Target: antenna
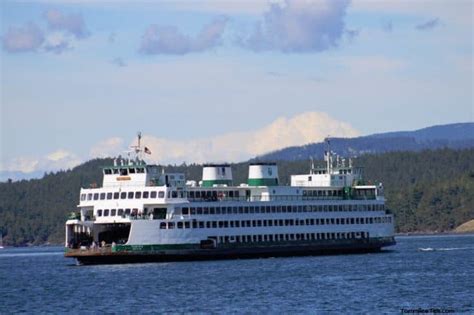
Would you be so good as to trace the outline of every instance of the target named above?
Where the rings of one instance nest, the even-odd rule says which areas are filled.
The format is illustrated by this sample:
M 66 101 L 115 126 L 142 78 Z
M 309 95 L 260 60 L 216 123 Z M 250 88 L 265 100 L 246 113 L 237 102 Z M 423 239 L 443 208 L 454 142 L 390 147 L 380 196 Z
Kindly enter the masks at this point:
M 331 160 L 332 160 L 331 157 L 332 154 L 330 148 L 330 137 L 329 135 L 324 139 L 326 143 L 325 159 L 327 163 L 327 173 L 330 174 L 331 164 L 332 163 Z
M 310 173 L 313 174 L 314 174 L 314 160 L 312 156 L 310 156 L 311 166 Z
M 140 147 L 141 143 L 142 133 L 140 131 L 137 133 L 138 141 L 138 145 L 136 150 L 137 154 L 140 150 Z
M 141 158 L 141 151 L 142 153 L 141 144 L 142 133 L 139 130 L 137 133 L 137 145 L 133 145 L 129 147 L 134 150 L 136 157 L 135 155 L 135 160 L 136 160 L 138 164 L 138 162 Z

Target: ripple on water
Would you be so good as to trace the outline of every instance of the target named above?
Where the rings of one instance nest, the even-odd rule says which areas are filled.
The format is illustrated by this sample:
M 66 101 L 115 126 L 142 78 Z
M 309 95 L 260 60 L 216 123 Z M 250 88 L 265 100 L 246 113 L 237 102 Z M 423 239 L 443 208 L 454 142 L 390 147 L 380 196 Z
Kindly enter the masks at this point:
M 219 261 L 93 266 L 75 266 L 72 260 L 63 258 L 63 248 L 44 248 L 8 249 L 0 253 L 0 313 L 24 312 L 61 313 L 65 311 L 122 313 L 128 312 L 186 313 L 190 312 L 207 313 L 319 313 L 323 314 L 344 313 L 399 313 L 401 308 L 444 308 L 459 311 L 473 311 L 474 272 L 472 261 L 474 236 L 436 237 L 398 237 L 398 244 L 393 251 L 383 254 L 348 255 Z M 419 248 L 433 248 L 433 251 L 419 251 Z

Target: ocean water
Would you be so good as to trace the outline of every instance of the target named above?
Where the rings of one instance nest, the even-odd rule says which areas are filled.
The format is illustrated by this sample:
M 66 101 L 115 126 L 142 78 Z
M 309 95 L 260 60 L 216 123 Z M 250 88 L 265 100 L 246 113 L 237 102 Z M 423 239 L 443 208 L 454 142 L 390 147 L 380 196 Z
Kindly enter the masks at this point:
M 76 266 L 74 260 L 64 258 L 62 248 L 7 248 L 0 251 L 0 315 L 22 312 L 34 313 L 241 313 L 376 314 L 387 313 L 400 314 L 416 311 L 474 314 L 474 235 L 459 236 L 428 236 L 398 237 L 396 246 L 390 252 L 371 254 L 218 261 L 88 266 Z

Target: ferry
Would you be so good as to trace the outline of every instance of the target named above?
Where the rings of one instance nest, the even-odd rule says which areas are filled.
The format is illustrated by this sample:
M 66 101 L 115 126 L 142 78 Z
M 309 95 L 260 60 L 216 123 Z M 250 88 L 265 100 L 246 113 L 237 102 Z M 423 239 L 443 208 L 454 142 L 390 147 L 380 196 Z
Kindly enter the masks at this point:
M 145 163 L 142 155 L 151 153 L 147 147 L 141 148 L 139 133 L 137 145 L 133 146 L 134 157 L 115 159 L 113 165 L 104 167 L 102 187 L 92 186 L 80 189 L 78 211 L 72 213 L 66 224 L 65 247 L 65 257 L 75 258 L 79 264 L 102 264 L 272 257 L 329 254 L 377 252 L 395 244 L 394 233 L 394 217 L 385 206 L 384 188 L 382 184 L 375 185 L 364 183 L 362 175 L 362 168 L 354 166 L 351 160 L 344 160 L 329 149 L 324 153 L 325 165 L 316 167 L 311 163 L 308 174 L 292 175 L 290 185 L 280 185 L 277 163 L 264 162 L 249 163 L 247 183 L 234 184 L 231 164 L 203 164 L 201 181 L 186 181 L 184 173 L 169 173 L 162 167 Z

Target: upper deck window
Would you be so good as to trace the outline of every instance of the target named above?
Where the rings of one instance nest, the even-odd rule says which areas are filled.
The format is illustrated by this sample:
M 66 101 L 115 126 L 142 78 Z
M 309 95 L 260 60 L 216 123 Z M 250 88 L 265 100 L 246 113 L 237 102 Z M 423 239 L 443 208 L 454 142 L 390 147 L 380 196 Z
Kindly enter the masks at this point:
M 119 192 L 114 192 L 113 195 L 113 199 L 119 199 Z
M 121 192 L 120 195 L 120 199 L 126 199 L 126 192 Z
M 130 174 L 134 174 L 135 173 L 135 169 L 134 168 L 130 168 L 129 171 Z
M 98 193 L 94 193 L 94 198 L 92 199 L 97 200 L 99 199 L 99 194 Z
M 149 198 L 149 192 L 148 191 L 144 191 L 143 194 L 143 198 L 146 198 L 144 199 Z M 156 193 L 155 194 L 156 196 Z
M 164 198 L 165 196 L 165 195 L 164 191 L 159 191 L 158 196 L 160 198 Z
M 113 170 L 113 174 L 119 174 L 119 170 L 117 169 L 113 169 L 112 172 Z
M 143 168 L 137 168 L 136 171 L 138 173 L 145 173 L 145 169 Z
M 157 192 L 156 191 L 152 191 L 150 195 L 150 198 L 156 198 L 157 196 Z
M 112 193 L 110 192 L 108 193 L 107 194 L 107 198 L 108 200 L 112 199 Z
M 128 192 L 128 199 L 133 199 L 134 193 L 135 192 Z
M 104 193 L 100 193 L 100 200 L 105 200 L 106 194 Z
M 120 169 L 120 174 L 121 176 L 125 176 L 128 175 L 128 169 L 124 168 Z
M 104 169 L 104 173 L 105 175 L 109 175 L 112 174 L 112 170 L 110 169 Z
M 138 191 L 136 192 L 135 193 L 135 199 L 141 199 L 141 194 L 143 194 L 139 191 Z

